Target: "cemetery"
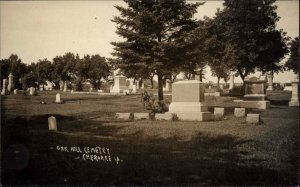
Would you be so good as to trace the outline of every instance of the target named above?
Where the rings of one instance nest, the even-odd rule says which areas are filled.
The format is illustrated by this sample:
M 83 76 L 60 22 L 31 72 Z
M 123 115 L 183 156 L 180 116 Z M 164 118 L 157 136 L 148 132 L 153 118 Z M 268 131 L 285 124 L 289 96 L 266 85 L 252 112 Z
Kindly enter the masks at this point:
M 296 178 L 296 170 L 295 166 L 297 159 L 296 146 L 298 122 L 299 115 L 298 108 L 289 106 L 289 102 L 294 101 L 297 95 L 288 91 L 272 91 L 265 95 L 258 95 L 271 103 L 268 109 L 241 107 L 241 103 L 232 101 L 246 97 L 222 96 L 216 97 L 204 94 L 204 84 L 197 80 L 175 82 L 172 86 L 171 95 L 165 96 L 165 100 L 171 100 L 168 112 L 154 114 L 143 106 L 140 98 L 145 89 L 136 89 L 137 93 L 122 95 L 110 95 L 74 94 L 69 90 L 65 92 L 57 90 L 47 91 L 38 91 L 37 95 L 11 94 L 1 96 L 2 124 L 6 124 L 1 130 L 7 134 L 2 141 L 4 146 L 22 152 L 20 164 L 24 164 L 24 169 L 14 173 L 13 165 L 6 165 L 10 160 L 4 161 L 5 177 L 9 183 L 19 184 L 13 180 L 17 178 L 23 183 L 28 180 L 35 184 L 79 184 L 83 181 L 89 181 L 89 184 L 170 184 L 181 184 L 186 185 L 199 184 L 203 185 L 212 184 L 271 184 L 293 184 Z M 105 146 L 112 153 L 108 154 L 90 153 L 83 151 L 90 147 Z M 15 153 L 6 151 L 12 158 L 21 156 Z M 189 98 L 182 93 L 186 90 L 190 90 Z M 23 152 L 30 153 L 29 157 L 24 157 Z M 43 173 L 54 173 L 43 177 Z M 41 100 L 48 104 L 40 105 Z M 278 104 L 277 100 L 286 101 Z M 215 179 L 217 182 L 208 182 Z M 261 102 L 261 98 L 256 101 Z
M 285 23 L 294 23 L 295 19 L 291 13 L 299 2 L 280 2 L 259 0 L 243 1 L 233 0 L 197 2 L 183 0 L 169 1 L 160 0 L 148 1 L 138 0 L 126 1 L 26 2 L 0 2 L 1 12 L 1 70 L 1 171 L 0 184 L 4 186 L 141 186 L 299 186 L 299 62 L 298 58 L 299 32 Z M 279 23 L 282 17 L 285 24 Z

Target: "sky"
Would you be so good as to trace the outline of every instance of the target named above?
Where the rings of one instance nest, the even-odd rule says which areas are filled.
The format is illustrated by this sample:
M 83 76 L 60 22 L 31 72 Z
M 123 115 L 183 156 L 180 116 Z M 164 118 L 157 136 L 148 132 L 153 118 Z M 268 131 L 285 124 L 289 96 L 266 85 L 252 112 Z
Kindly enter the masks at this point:
M 121 40 L 115 32 L 115 23 L 111 22 L 112 16 L 118 16 L 119 12 L 112 6 L 117 5 L 126 5 L 123 1 L 118 0 L 110 1 L 105 1 L 0 1 L 0 59 L 8 58 L 12 53 L 17 55 L 21 58 L 23 62 L 29 64 L 45 58 L 52 60 L 55 56 L 64 54 L 67 52 L 78 53 L 81 57 L 85 54 L 99 54 L 105 57 L 111 57 L 111 52 L 113 52 L 113 47 L 109 42 Z M 284 30 L 292 38 L 299 36 L 299 1 L 279 1 L 275 3 L 278 7 L 277 13 L 281 18 L 276 27 Z M 213 17 L 217 9 L 222 7 L 222 1 L 208 1 L 198 8 L 198 12 L 194 18 L 201 18 L 204 16 Z M 295 75 L 291 72 L 279 73 L 274 77 L 274 81 L 283 82 L 294 79 Z M 215 82 L 216 78 L 212 76 L 208 67 L 206 78 Z M 236 78 L 236 82 L 241 82 L 241 78 Z

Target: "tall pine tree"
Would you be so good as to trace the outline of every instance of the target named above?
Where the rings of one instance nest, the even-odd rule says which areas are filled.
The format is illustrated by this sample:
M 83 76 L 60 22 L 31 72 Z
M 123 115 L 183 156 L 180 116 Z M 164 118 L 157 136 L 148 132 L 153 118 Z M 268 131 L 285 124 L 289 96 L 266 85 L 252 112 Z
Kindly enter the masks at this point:
M 125 0 L 127 7 L 115 6 L 120 12 L 121 16 L 115 17 L 111 20 L 117 24 L 117 29 L 116 33 L 124 38 L 124 40 L 120 42 L 112 42 L 115 51 L 111 54 L 116 57 L 112 62 L 117 64 L 120 69 L 125 72 L 135 70 L 137 74 L 146 70 L 158 76 L 158 96 L 159 100 L 163 100 L 163 80 L 171 73 L 173 69 L 181 66 L 184 62 L 174 59 L 172 55 L 175 54 L 184 56 L 183 46 L 181 40 L 183 40 L 182 36 L 196 27 L 196 22 L 193 17 L 200 3 L 189 4 L 184 0 Z

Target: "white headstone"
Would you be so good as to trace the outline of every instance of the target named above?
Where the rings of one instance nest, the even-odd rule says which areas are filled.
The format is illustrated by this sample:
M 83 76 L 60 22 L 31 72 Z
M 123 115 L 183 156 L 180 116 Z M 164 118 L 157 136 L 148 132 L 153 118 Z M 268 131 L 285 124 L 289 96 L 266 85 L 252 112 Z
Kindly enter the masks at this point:
M 67 92 L 67 81 L 65 81 L 64 84 L 63 92 Z
M 14 89 L 14 94 L 17 94 L 18 90 L 19 89 Z
M 56 103 L 60 103 L 61 101 L 60 93 L 57 93 L 56 96 L 56 100 L 55 101 Z
M 245 115 L 245 108 L 235 108 L 234 111 L 234 116 L 237 117 L 244 117 Z
M 166 79 L 166 85 L 165 90 L 166 92 L 170 91 L 170 80 L 168 79 Z
M 269 75 L 268 78 L 268 86 L 267 90 L 270 91 L 274 90 L 273 89 L 273 75 Z
M 141 90 L 142 89 L 144 89 L 144 82 L 142 82 Z
M 247 114 L 246 121 L 247 124 L 259 124 L 260 120 L 260 115 L 258 114 Z
M 231 74 L 230 77 L 229 85 L 230 83 L 229 88 L 229 89 L 233 89 L 234 85 L 234 79 L 235 75 L 233 74 Z
M 60 90 L 63 91 L 64 85 L 64 81 L 60 81 L 59 83 L 60 87 Z
M 126 77 L 121 75 L 119 76 L 115 76 L 114 81 L 114 85 L 111 91 L 113 93 L 122 93 L 123 91 L 128 89 L 126 85 Z
M 49 130 L 52 131 L 57 131 L 57 125 L 56 118 L 53 116 L 52 116 L 48 118 L 48 122 Z
M 139 81 L 136 81 L 136 89 L 139 89 Z
M 289 106 L 299 106 L 299 102 L 298 91 L 298 81 L 296 80 L 297 81 L 293 81 L 292 84 L 292 95 L 291 99 L 289 103 Z
M 133 89 L 133 85 L 134 81 L 133 79 L 129 79 L 130 82 L 129 89 Z
M 214 115 L 219 116 L 224 116 L 224 108 L 220 108 L 216 107 L 214 109 Z
M 131 93 L 136 93 L 137 92 L 136 85 L 133 85 L 133 88 Z
M 6 85 L 7 79 L 3 79 L 3 84 L 2 88 L 1 95 L 3 95 L 7 94 Z
M 207 111 L 207 105 L 205 105 L 204 100 L 204 83 L 201 82 L 197 80 L 190 80 L 186 81 L 179 81 L 175 83 L 172 84 L 172 102 L 169 106 L 169 112 L 167 113 L 176 114 L 179 120 L 205 121 L 210 120 L 212 117 L 211 113 Z
M 13 90 L 14 88 L 13 77 L 14 77 L 11 72 L 8 77 L 9 78 L 8 83 L 7 89 L 9 92 Z
M 30 87 L 29 93 L 30 91 L 29 95 L 34 95 L 35 91 L 35 88 L 34 87 Z

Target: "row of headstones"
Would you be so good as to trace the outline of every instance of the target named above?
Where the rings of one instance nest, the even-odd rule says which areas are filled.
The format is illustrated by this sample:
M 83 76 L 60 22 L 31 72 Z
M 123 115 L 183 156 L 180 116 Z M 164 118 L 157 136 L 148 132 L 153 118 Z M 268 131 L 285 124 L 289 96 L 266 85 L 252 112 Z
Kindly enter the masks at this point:
M 3 83 L 1 93 L 1 95 L 5 95 L 10 93 L 14 88 L 13 78 L 14 76 L 10 73 L 8 77 L 8 85 L 7 83 L 7 79 L 3 79 Z M 6 86 L 7 84 L 7 88 Z
M 117 119 L 128 120 L 147 120 L 151 118 L 151 114 L 149 113 L 116 113 L 116 117 Z M 168 120 L 166 121 L 178 120 L 178 118 L 176 115 L 176 114 L 169 113 L 159 114 L 161 113 L 156 113 L 153 117 L 152 115 L 152 119 L 159 120 Z M 259 114 L 256 114 L 248 113 L 246 119 L 246 123 L 254 124 L 258 124 L 260 122 L 260 118 Z M 246 116 L 246 112 L 245 108 L 235 108 L 234 111 L 234 116 L 239 118 L 244 117 Z M 214 113 L 215 119 L 221 119 L 225 114 L 224 112 L 224 108 L 220 108 L 216 107 L 214 109 Z

